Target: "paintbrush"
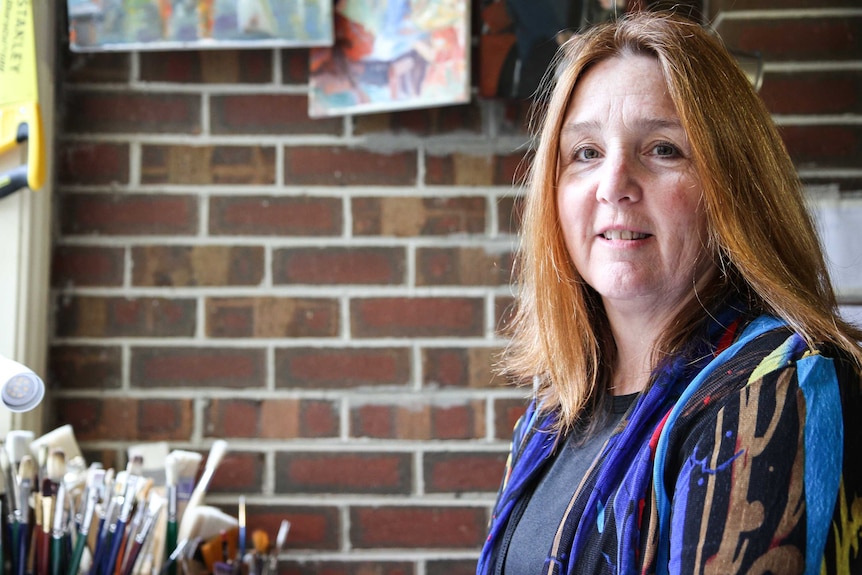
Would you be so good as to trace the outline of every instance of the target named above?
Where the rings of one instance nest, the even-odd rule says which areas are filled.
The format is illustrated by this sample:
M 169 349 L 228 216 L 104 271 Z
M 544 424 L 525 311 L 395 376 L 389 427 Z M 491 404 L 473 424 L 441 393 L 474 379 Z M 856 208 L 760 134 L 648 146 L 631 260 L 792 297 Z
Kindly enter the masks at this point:
M 37 573 L 47 573 L 50 565 L 51 537 L 53 522 L 53 515 L 57 512 L 56 495 L 66 470 L 65 455 L 62 449 L 53 449 L 45 458 L 43 466 L 44 471 L 41 495 L 37 504 L 41 506 L 41 517 L 37 524 L 41 523 L 41 533 L 37 530 L 34 547 L 36 554 L 35 562 Z M 40 452 L 47 452 L 50 448 L 45 444 Z M 62 507 L 59 511 L 62 516 Z
M 42 480 L 42 487 L 41 496 L 39 500 L 41 507 L 41 525 L 38 521 L 34 529 L 38 532 L 38 538 L 34 538 L 35 568 L 37 574 L 48 573 L 49 559 L 51 547 L 51 530 L 54 511 L 55 500 L 50 480 L 47 477 Z
M 286 542 L 291 523 L 286 519 L 281 522 L 276 538 L 276 543 L 270 553 L 269 559 L 268 572 L 271 573 L 277 573 L 278 558 L 282 551 Z
M 182 450 L 173 450 L 165 457 L 166 476 L 170 467 L 175 479 L 177 498 L 176 514 L 178 522 L 182 520 L 183 513 L 195 487 L 195 483 L 200 469 L 200 465 L 203 459 L 203 455 L 197 452 Z
M 166 575 L 172 568 L 175 569 L 177 562 L 181 561 L 184 557 L 187 549 L 196 549 L 200 541 L 200 538 L 193 540 L 180 540 L 176 547 L 171 553 L 159 572 L 159 575 Z
M 189 511 L 201 504 L 214 474 L 217 468 L 225 454 L 228 446 L 226 441 L 222 440 L 216 440 L 211 447 L 205 464 L 205 468 L 201 478 L 195 487 L 189 500 L 180 523 L 178 534 L 178 539 L 187 539 L 191 535 L 190 530 Z
M 240 496 L 238 506 L 238 522 L 239 526 L 238 537 L 238 562 L 241 563 L 245 555 L 246 549 L 246 504 L 244 496 Z
M 16 512 L 16 518 L 18 525 L 18 547 L 16 571 L 17 575 L 25 575 L 28 559 L 29 532 L 28 528 L 30 509 L 29 500 L 36 471 L 35 462 L 30 454 L 25 454 L 21 459 L 18 469 L 17 493 L 18 497 Z
M 262 575 L 264 571 L 264 558 L 269 549 L 269 536 L 263 529 L 255 529 L 252 533 L 252 540 L 254 551 L 251 564 L 250 575 Z
M 148 539 L 164 504 L 163 499 L 156 494 L 152 494 L 148 499 L 149 503 L 145 508 L 146 510 L 139 530 L 135 533 L 133 543 L 123 560 L 123 567 L 121 575 L 131 575 L 141 550 Z
M 20 560 L 18 555 L 20 551 L 21 529 L 21 514 L 18 479 L 18 472 L 22 458 L 29 453 L 29 446 L 34 436 L 32 432 L 24 430 L 11 430 L 6 435 L 4 445 L 4 458 L 8 459 L 6 467 L 7 475 L 7 482 L 10 487 L 9 508 L 9 518 L 11 537 L 11 547 L 12 569 L 15 573 Z M 27 502 L 27 513 L 29 519 L 29 502 Z
M 115 575 L 121 575 L 122 571 L 122 567 L 126 562 L 125 558 L 133 546 L 137 535 L 142 526 L 149 508 L 148 503 L 150 500 L 150 493 L 153 483 L 151 478 L 143 478 L 143 486 L 137 490 L 136 499 L 134 506 L 134 513 L 127 527 L 124 544 L 121 548 L 117 561 L 117 565 L 114 571 Z
M 93 552 L 92 565 L 89 573 L 93 575 L 98 571 L 99 563 L 103 555 L 109 533 L 109 526 L 113 524 L 113 514 L 118 496 L 117 491 L 122 488 L 125 471 L 120 472 L 121 477 L 117 477 L 113 468 L 109 468 L 105 473 L 104 480 L 104 485 L 101 490 L 96 510 L 98 516 L 95 547 Z
M 135 497 L 139 486 L 140 474 L 140 469 L 142 462 L 140 457 L 135 457 L 130 463 L 127 472 L 125 488 L 122 496 L 119 514 L 113 529 L 112 539 L 109 553 L 107 555 L 107 561 L 103 564 L 104 568 L 103 572 L 107 575 L 113 572 L 122 547 L 125 531 L 131 515 L 132 506 L 135 501 Z
M 66 489 L 64 483 L 60 482 L 55 493 L 54 515 L 53 517 L 50 544 L 50 569 L 51 575 L 61 575 L 64 549 L 64 543 L 66 528 L 65 514 L 66 494 Z
M 104 486 L 104 482 L 106 473 L 104 469 L 96 468 L 91 467 L 88 472 L 82 516 L 78 529 L 78 533 L 77 537 L 69 564 L 68 575 L 77 575 L 83 553 L 98 500 L 100 499 L 101 491 Z

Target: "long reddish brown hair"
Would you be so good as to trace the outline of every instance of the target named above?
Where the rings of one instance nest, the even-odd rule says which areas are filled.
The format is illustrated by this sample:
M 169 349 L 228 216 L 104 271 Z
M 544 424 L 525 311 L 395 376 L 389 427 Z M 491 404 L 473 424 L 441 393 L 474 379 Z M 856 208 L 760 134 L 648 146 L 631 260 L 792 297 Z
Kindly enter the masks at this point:
M 717 279 L 695 293 L 668 326 L 653 351 L 654 364 L 681 351 L 702 328 L 709 313 L 731 298 L 739 298 L 755 311 L 770 313 L 784 319 L 812 345 L 826 341 L 847 351 L 860 365 L 862 354 L 856 342 L 862 339 L 861 331 L 841 320 L 815 228 L 805 204 L 802 185 L 770 114 L 718 37 L 695 22 L 671 13 L 636 12 L 580 33 L 564 44 L 537 100 L 535 154 L 528 173 L 520 245 L 516 267 L 519 286 L 518 307 L 511 325 L 510 343 L 500 363 L 503 371 L 518 381 L 535 382 L 544 410 L 559 410 L 561 427 L 573 425 L 588 406 L 603 399 L 616 350 L 599 297 L 578 275 L 566 250 L 557 214 L 556 195 L 560 130 L 570 98 L 586 70 L 601 60 L 631 54 L 643 54 L 656 58 L 692 147 L 692 160 L 700 182 L 708 228 L 708 252 L 719 272 Z

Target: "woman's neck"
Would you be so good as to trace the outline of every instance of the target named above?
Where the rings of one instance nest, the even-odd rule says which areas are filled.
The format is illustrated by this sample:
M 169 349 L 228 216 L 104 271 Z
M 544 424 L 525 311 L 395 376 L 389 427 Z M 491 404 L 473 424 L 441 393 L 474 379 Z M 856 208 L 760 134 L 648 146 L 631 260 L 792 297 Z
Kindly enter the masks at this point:
M 622 395 L 640 392 L 647 386 L 653 369 L 654 351 L 665 324 L 660 318 L 650 317 L 614 317 L 609 312 L 608 317 L 616 348 L 616 356 L 608 390 L 611 395 Z

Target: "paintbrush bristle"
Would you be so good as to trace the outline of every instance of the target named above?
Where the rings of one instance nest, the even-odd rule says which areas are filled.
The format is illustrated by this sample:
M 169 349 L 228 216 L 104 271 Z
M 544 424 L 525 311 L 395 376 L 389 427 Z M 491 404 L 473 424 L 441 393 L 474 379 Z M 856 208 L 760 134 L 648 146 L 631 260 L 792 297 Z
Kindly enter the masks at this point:
M 34 433 L 27 430 L 12 430 L 7 433 L 4 446 L 10 461 L 15 464 L 19 464 L 24 455 L 28 455 L 30 451 L 30 445 L 34 438 Z
M 264 530 L 260 529 L 255 529 L 252 533 L 252 540 L 253 546 L 256 552 L 262 554 L 266 553 L 269 548 L 270 543 L 268 534 Z
M 32 482 L 36 475 L 37 470 L 35 462 L 32 456 L 28 454 L 22 455 L 22 457 L 18 466 L 18 471 L 17 475 L 19 482 L 25 480 Z
M 56 484 L 60 483 L 63 479 L 66 472 L 66 462 L 65 453 L 61 448 L 56 448 L 51 451 L 48 459 L 46 468 L 47 470 L 47 477 Z

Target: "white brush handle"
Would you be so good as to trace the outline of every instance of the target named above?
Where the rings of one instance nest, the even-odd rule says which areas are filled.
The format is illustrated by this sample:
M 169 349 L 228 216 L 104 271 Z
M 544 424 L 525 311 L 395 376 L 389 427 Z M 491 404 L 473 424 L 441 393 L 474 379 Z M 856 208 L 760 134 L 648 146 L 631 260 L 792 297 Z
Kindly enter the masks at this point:
M 191 523 L 191 517 L 193 514 L 189 512 L 201 504 L 208 488 L 210 482 L 227 449 L 227 442 L 223 440 L 217 440 L 211 447 L 206 463 L 205 468 L 200 480 L 196 485 L 189 499 L 185 508 L 178 532 L 178 538 L 181 540 L 190 536 L 189 531 Z

